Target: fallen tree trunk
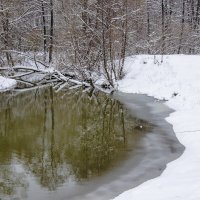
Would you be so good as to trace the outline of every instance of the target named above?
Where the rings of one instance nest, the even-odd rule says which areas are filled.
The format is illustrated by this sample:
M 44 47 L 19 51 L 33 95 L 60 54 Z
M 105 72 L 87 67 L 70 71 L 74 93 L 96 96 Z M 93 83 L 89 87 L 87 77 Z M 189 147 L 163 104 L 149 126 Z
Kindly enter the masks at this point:
M 95 85 L 91 79 L 90 78 L 89 82 L 78 80 L 75 79 L 75 76 L 64 74 L 57 70 L 47 69 L 42 69 L 30 67 L 14 67 L 10 68 L 0 68 L 0 71 L 3 71 L 7 73 L 7 77 L 14 79 L 18 82 L 21 87 L 19 88 L 24 88 L 29 89 L 42 86 L 51 84 L 60 86 L 56 88 L 58 92 L 59 91 L 66 87 L 73 88 L 71 87 L 81 86 L 85 88 L 89 88 L 89 87 L 98 89 L 99 90 L 105 89 L 103 86 Z

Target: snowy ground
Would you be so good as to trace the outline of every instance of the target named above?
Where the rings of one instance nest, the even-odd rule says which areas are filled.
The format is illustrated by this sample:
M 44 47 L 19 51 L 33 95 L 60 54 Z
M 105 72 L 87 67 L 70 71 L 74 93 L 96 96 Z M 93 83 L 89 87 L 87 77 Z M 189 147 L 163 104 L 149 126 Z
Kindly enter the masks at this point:
M 14 87 L 16 85 L 16 81 L 12 79 L 7 78 L 0 76 L 0 92 L 3 91 L 7 90 Z
M 128 93 L 141 93 L 156 97 L 155 98 L 169 100 L 165 103 L 175 110 L 166 120 L 173 125 L 174 130 L 179 140 L 186 148 L 184 154 L 178 159 L 168 164 L 166 169 L 160 177 L 150 180 L 135 188 L 125 192 L 114 199 L 117 200 L 196 200 L 200 200 L 200 117 L 200 56 L 172 55 L 168 56 L 164 56 L 164 62 L 161 64 L 161 56 L 156 56 L 156 65 L 154 62 L 154 56 L 143 55 L 127 59 L 126 66 L 126 71 L 127 73 L 124 79 L 118 83 L 118 90 Z

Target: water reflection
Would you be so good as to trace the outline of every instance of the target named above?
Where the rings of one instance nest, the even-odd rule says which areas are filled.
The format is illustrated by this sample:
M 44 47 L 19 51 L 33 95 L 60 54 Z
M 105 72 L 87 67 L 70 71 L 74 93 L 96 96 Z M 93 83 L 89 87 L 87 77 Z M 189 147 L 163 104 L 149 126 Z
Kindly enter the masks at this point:
M 44 188 L 53 191 L 64 183 L 69 179 L 74 183 L 78 183 L 88 181 L 93 178 L 104 174 L 125 159 L 127 151 L 134 149 L 142 135 L 144 131 L 136 129 L 138 126 L 149 127 L 148 123 L 130 116 L 120 103 L 99 92 L 85 93 L 79 90 L 55 93 L 52 88 L 49 88 L 26 93 L 18 94 L 15 98 L 10 95 L 1 94 L 0 99 L 1 104 L 0 113 L 0 195 L 7 196 L 17 195 L 19 187 L 25 191 L 28 187 L 27 173 L 37 178 L 37 184 Z M 23 170 L 17 169 L 15 163 L 19 163 L 23 166 Z M 26 196 L 25 192 L 20 192 L 22 193 Z

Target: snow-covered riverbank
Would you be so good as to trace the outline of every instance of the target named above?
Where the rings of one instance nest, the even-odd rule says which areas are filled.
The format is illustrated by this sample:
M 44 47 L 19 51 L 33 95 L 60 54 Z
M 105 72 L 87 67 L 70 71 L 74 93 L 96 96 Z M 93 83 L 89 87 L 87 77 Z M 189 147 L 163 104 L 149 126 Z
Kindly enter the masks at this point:
M 17 83 L 15 80 L 8 78 L 7 78 L 0 76 L 0 92 L 3 91 L 7 90 L 14 87 Z
M 161 56 L 156 56 L 156 60 L 154 60 L 154 56 L 147 56 L 143 55 L 127 59 L 126 66 L 126 71 L 127 73 L 124 79 L 118 83 L 118 90 L 128 93 L 140 93 L 149 95 L 159 99 L 163 99 L 167 100 L 166 104 L 175 110 L 166 120 L 173 125 L 174 130 L 179 140 L 186 148 L 184 154 L 178 159 L 168 164 L 166 169 L 160 177 L 147 181 L 138 187 L 125 192 L 114 199 L 117 200 L 188 200 L 200 200 L 200 118 L 199 120 L 200 112 L 200 56 L 190 56 L 180 55 L 164 56 L 164 62 L 161 64 Z

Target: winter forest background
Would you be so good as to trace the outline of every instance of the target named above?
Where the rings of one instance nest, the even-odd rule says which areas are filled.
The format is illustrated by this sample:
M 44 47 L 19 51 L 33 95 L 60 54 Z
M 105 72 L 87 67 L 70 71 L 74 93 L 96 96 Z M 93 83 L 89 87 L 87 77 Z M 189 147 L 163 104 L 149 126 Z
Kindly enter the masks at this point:
M 36 65 L 42 65 L 46 67 L 54 67 L 64 74 L 66 72 L 72 75 L 79 80 L 86 80 L 92 85 L 98 75 L 103 75 L 108 81 L 111 86 L 113 86 L 113 81 L 123 78 L 124 73 L 123 69 L 126 56 L 140 54 L 164 55 L 165 54 L 196 54 L 200 53 L 200 36 L 199 32 L 200 22 L 200 0 L 94 0 L 0 0 L 0 67 L 12 67 L 21 65 L 26 66 L 30 64 L 30 61 Z

